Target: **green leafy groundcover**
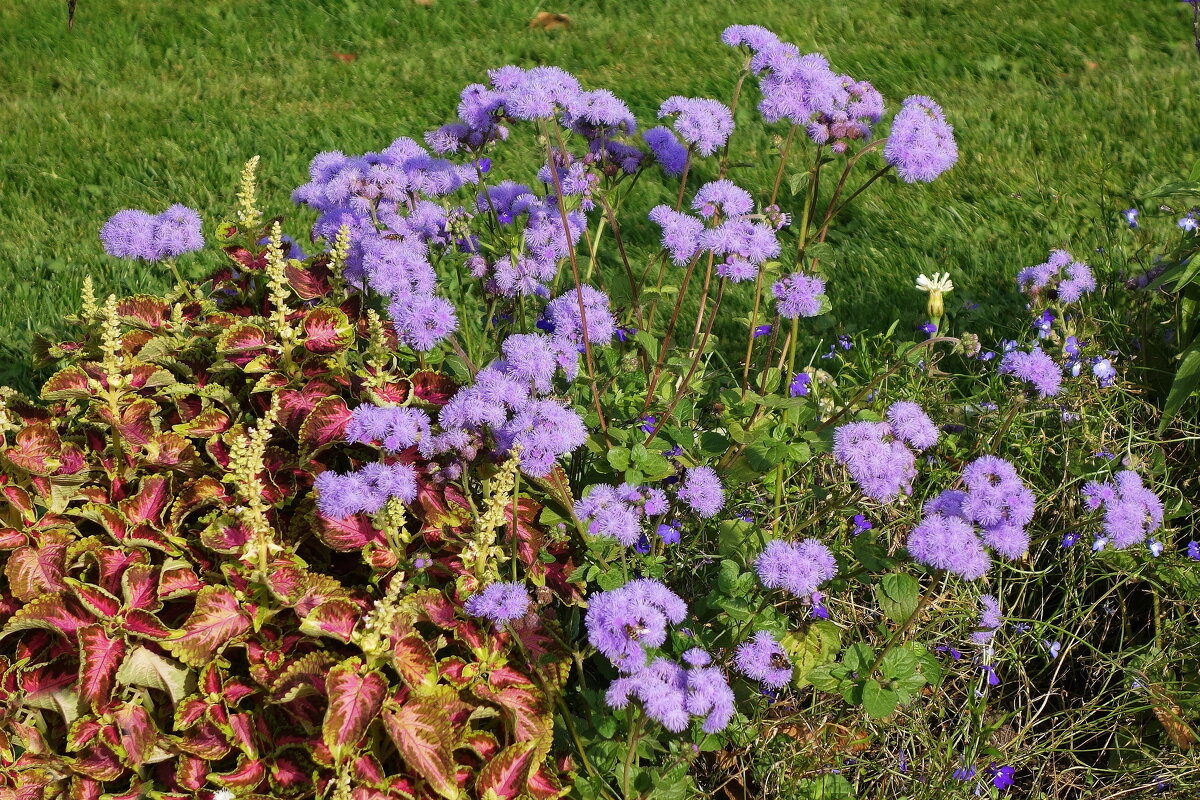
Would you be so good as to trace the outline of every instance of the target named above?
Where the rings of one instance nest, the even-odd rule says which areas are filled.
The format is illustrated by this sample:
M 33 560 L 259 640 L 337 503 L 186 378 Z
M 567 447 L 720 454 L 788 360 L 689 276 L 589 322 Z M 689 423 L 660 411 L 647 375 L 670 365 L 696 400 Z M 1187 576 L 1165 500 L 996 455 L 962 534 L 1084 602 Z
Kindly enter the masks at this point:
M 6 585 L 0 598 L 0 764 L 3 797 L 189 797 L 223 787 L 245 797 L 310 797 L 353 785 L 356 798 L 495 796 L 557 797 L 563 792 L 563 766 L 554 759 L 551 715 L 567 674 L 567 655 L 552 621 L 538 617 L 502 632 L 463 615 L 458 600 L 479 585 L 460 557 L 474 537 L 472 499 L 423 477 L 416 502 L 378 527 L 360 517 L 335 522 L 316 513 L 310 489 L 315 472 L 360 463 L 371 449 L 343 442 L 350 406 L 373 399 L 437 409 L 456 386 L 433 370 L 400 370 L 386 352 L 395 345 L 347 293 L 332 290 L 324 257 L 288 266 L 285 307 L 271 307 L 263 253 L 230 247 L 231 267 L 214 276 L 207 297 L 185 290 L 167 298 L 143 296 L 86 305 L 77 339 L 55 345 L 47 355 L 61 365 L 37 403 L 12 393 L 4 395 L 0 535 Z M 540 509 L 527 499 L 499 531 L 532 580 L 568 603 L 580 593 L 565 577 L 572 567 L 569 543 L 549 540 L 533 519 Z M 296 338 L 291 348 L 279 348 L 281 330 Z

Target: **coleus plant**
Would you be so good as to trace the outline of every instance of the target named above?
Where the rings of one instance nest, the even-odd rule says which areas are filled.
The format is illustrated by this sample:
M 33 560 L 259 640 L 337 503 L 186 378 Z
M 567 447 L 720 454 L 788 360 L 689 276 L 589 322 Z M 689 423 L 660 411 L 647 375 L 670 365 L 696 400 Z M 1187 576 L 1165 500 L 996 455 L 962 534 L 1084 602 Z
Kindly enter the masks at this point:
M 267 240 L 273 228 L 250 220 L 222 227 L 229 264 L 199 286 L 185 284 L 169 295 L 96 301 L 87 288 L 75 340 L 44 346 L 43 358 L 59 367 L 37 401 L 7 392 L 0 407 L 0 557 L 6 578 L 0 598 L 0 798 L 196 797 L 224 789 L 240 797 L 466 798 L 555 797 L 565 794 L 570 763 L 553 752 L 553 712 L 567 678 L 569 655 L 550 615 L 533 614 L 500 630 L 463 612 L 462 601 L 480 586 L 473 508 L 494 464 L 471 470 L 476 480 L 445 481 L 412 449 L 392 457 L 416 468 L 419 495 L 412 505 L 335 520 L 317 512 L 311 487 L 317 474 L 380 459 L 378 450 L 344 438 L 352 408 L 364 402 L 438 408 L 458 386 L 446 375 L 403 361 L 389 327 L 339 282 L 339 251 L 287 262 Z M 578 601 L 572 546 L 539 527 L 540 505 L 522 498 L 493 534 L 493 556 L 540 588 L 542 600 Z

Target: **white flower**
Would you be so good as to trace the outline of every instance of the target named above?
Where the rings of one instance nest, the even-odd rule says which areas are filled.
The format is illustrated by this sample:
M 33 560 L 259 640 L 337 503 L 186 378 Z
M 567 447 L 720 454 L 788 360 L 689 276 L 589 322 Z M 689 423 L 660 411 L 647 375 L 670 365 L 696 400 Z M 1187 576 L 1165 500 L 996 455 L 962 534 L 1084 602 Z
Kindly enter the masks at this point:
M 234 800 L 235 794 L 231 791 L 227 789 L 223 789 L 213 793 L 212 800 Z
M 945 293 L 952 291 L 954 287 L 950 277 L 949 272 L 943 273 L 935 273 L 931 279 L 922 273 L 917 277 L 915 288 L 921 291 Z

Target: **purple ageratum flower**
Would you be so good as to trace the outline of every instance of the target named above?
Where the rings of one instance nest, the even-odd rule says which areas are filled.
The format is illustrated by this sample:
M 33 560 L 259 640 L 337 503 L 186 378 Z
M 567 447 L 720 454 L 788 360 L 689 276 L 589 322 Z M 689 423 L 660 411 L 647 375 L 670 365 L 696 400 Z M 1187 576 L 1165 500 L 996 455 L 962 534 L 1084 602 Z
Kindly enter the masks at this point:
M 414 294 L 429 295 L 435 291 L 437 280 L 434 270 L 428 259 L 428 244 L 412 236 L 401 239 L 371 234 L 362 237 L 359 242 L 361 250 L 361 266 L 372 289 L 386 296 L 401 296 Z
M 770 688 L 781 689 L 789 683 L 793 675 L 794 667 L 785 650 L 769 632 L 760 630 L 749 640 L 738 647 L 735 656 L 735 666 L 742 674 Z
M 800 317 L 813 317 L 820 314 L 821 300 L 824 296 L 825 284 L 821 278 L 806 275 L 801 272 L 795 272 L 772 284 L 772 292 L 776 300 L 778 313 L 785 319 L 792 319 Z
M 1131 229 L 1136 229 L 1139 227 L 1138 218 L 1141 212 L 1136 208 L 1130 208 L 1122 211 L 1121 214 L 1125 221 Z
M 577 79 L 560 68 L 544 66 L 526 70 L 513 66 L 506 66 L 488 73 L 494 88 L 504 93 L 503 105 L 508 116 L 522 120 L 549 119 L 579 100 L 582 91 Z
M 905 99 L 892 124 L 892 129 L 884 148 L 884 159 L 896 168 L 900 178 L 906 182 L 930 182 L 956 163 L 958 154 L 952 127 L 946 121 L 941 107 L 928 97 L 914 95 Z
M 648 130 L 643 133 L 643 139 L 649 147 L 656 161 L 667 175 L 676 176 L 681 175 L 687 163 L 688 151 L 686 147 L 680 144 L 674 133 L 668 128 L 664 126 L 659 126 Z
M 528 401 L 517 409 L 509 420 L 494 431 L 497 444 L 502 453 L 515 446 L 520 448 L 519 461 L 521 469 L 527 474 L 536 477 L 543 477 L 549 474 L 559 458 L 572 452 L 586 441 L 587 431 L 582 420 L 575 411 L 563 403 L 552 399 Z
M 889 502 L 903 493 L 911 493 L 911 484 L 916 475 L 914 454 L 906 445 L 891 438 L 892 432 L 887 423 L 865 422 L 852 422 L 837 428 L 834 437 L 834 459 L 846 466 L 864 494 L 880 502 Z
M 729 25 L 722 33 L 721 42 L 733 47 L 744 46 L 755 52 L 765 50 L 779 45 L 780 41 L 774 33 L 764 27 L 756 25 Z
M 380 407 L 364 404 L 355 408 L 346 429 L 345 438 L 352 443 L 373 444 L 377 442 L 389 452 L 397 453 L 415 445 L 430 437 L 430 418 L 425 410 L 409 407 Z
M 458 321 L 454 307 L 448 300 L 432 295 L 409 294 L 396 296 L 389 306 L 389 313 L 399 341 L 418 351 L 429 351 L 458 328 Z
M 727 727 L 735 712 L 735 698 L 726 678 L 720 670 L 710 666 L 699 665 L 687 670 L 685 709 L 692 715 L 705 717 L 700 729 L 706 733 L 716 733 Z
M 701 247 L 712 252 L 718 258 L 724 256 L 725 260 L 717 266 L 716 273 L 721 277 L 726 278 L 735 283 L 751 280 L 758 275 L 758 265 L 780 254 L 780 245 L 774 228 L 769 225 L 753 222 L 747 217 L 738 217 L 726 221 L 716 227 L 704 230 L 701 236 Z
M 657 114 L 661 118 L 677 115 L 674 125 L 674 129 L 682 139 L 704 156 L 710 156 L 725 144 L 733 130 L 734 124 L 732 113 L 728 107 L 716 100 L 705 98 L 689 98 L 674 96 L 664 101 Z
M 699 466 L 687 470 L 677 492 L 677 496 L 681 502 L 694 511 L 702 518 L 707 519 L 713 517 L 725 506 L 725 496 L 723 486 L 715 471 L 711 467 Z
M 750 193 L 725 178 L 704 184 L 696 193 L 693 199 L 692 208 L 704 218 L 708 219 L 719 213 L 725 218 L 738 217 L 751 213 L 753 209 L 753 200 Z
M 617 331 L 608 294 L 588 285 L 581 285 L 578 290 L 570 289 L 547 303 L 544 316 L 553 323 L 555 336 L 562 337 L 578 345 L 583 344 L 583 326 L 586 321 L 588 342 L 592 344 L 608 345 Z M 580 294 L 582 298 L 586 320 L 580 319 Z
M 527 334 L 512 334 L 505 339 L 502 345 L 502 351 L 506 372 L 516 379 L 530 386 L 534 394 L 550 394 L 553 389 L 553 380 L 561 366 L 569 379 L 575 378 L 578 368 L 578 354 L 576 348 L 559 336 L 552 337 L 537 333 Z
M 605 700 L 610 707 L 618 710 L 627 708 L 633 698 L 641 702 L 644 713 L 664 726 L 669 732 L 680 733 L 687 728 L 690 718 L 687 708 L 687 671 L 681 666 L 665 658 L 657 658 L 647 666 L 640 666 L 631 674 L 618 678 L 607 689 Z
M 1161 527 L 1164 516 L 1163 504 L 1154 493 L 1145 487 L 1140 476 L 1131 470 L 1124 470 L 1117 473 L 1112 481 L 1106 482 L 1089 481 L 1081 491 L 1087 506 L 1094 510 L 1102 507 L 1104 511 L 1103 533 L 1105 539 L 1111 542 L 1115 548 L 1122 549 L 1141 542 Z
M 794 397 L 809 395 L 812 377 L 808 372 L 800 372 L 795 375 L 789 385 L 789 396 Z
M 919 404 L 911 401 L 898 401 L 887 408 L 886 417 L 893 435 L 917 451 L 921 451 L 932 447 L 937 444 L 939 433 L 937 428 Z
M 1084 294 L 1095 290 L 1096 286 L 1094 275 L 1087 264 L 1073 259 L 1066 250 L 1056 249 L 1051 252 L 1046 262 L 1020 270 L 1017 275 L 1017 282 L 1020 289 L 1032 295 L 1036 295 L 1044 289 L 1048 289 L 1057 281 L 1053 289 L 1058 299 L 1069 303 L 1078 301 Z
M 501 582 L 491 584 L 467 599 L 464 605 L 465 610 L 471 615 L 487 618 L 498 624 L 524 617 L 528 611 L 530 603 L 530 597 L 524 584 L 515 582 L 510 583 Z
M 627 673 L 638 672 L 645 664 L 648 649 L 657 648 L 665 642 L 668 624 L 679 624 L 686 615 L 687 610 L 683 600 L 664 585 L 653 579 L 634 579 L 620 588 L 591 595 L 585 621 L 589 642 L 621 671 Z
M 972 527 L 967 521 L 959 517 L 935 513 L 926 515 L 910 534 L 906 546 L 911 556 L 920 563 L 935 569 L 942 569 L 958 575 L 967 580 L 975 580 L 986 574 L 990 565 L 990 558 Z
M 332 519 L 343 519 L 360 512 L 375 513 L 381 510 L 389 499 L 396 498 L 407 504 L 415 500 L 417 493 L 416 474 L 411 466 L 398 463 L 391 464 L 371 463 L 357 471 L 341 474 L 330 470 L 319 474 L 314 482 L 318 512 Z
M 154 234 L 160 258 L 174 258 L 201 249 L 204 245 L 204 239 L 201 230 L 203 221 L 197 211 L 180 204 L 175 204 L 157 216 Z
M 155 238 L 156 218 L 147 212 L 133 209 L 127 209 L 116 213 L 106 221 L 100 232 L 100 238 L 107 253 L 113 257 L 154 261 L 161 259 Z
M 972 641 L 978 644 L 986 644 L 993 638 L 995 631 L 1001 627 L 1002 622 L 997 599 L 991 595 L 982 595 L 979 599 L 982 608 L 977 628 L 981 629 L 972 634 Z
M 644 534 L 643 517 L 665 512 L 666 508 L 665 493 L 657 489 L 645 490 L 625 484 L 617 488 L 607 484 L 592 486 L 586 497 L 575 502 L 575 513 L 588 527 L 588 532 L 592 535 L 617 539 L 625 547 L 635 546 Z
M 674 210 L 668 205 L 659 205 L 652 209 L 649 215 L 649 219 L 659 225 L 662 230 L 662 245 L 670 254 L 673 262 L 678 265 L 683 265 L 693 258 L 700 246 L 702 236 L 705 231 L 704 224 L 700 219 Z
M 755 569 L 763 585 L 768 588 L 782 588 L 798 597 L 810 596 L 824 583 L 834 577 L 837 571 L 836 561 L 827 547 L 815 539 L 806 539 L 796 544 L 776 539 L 770 541 L 755 561 Z
M 1058 364 L 1039 347 L 1035 347 L 1028 353 L 1016 350 L 1004 354 L 997 369 L 999 374 L 1009 374 L 1033 386 L 1041 397 L 1055 396 L 1061 391 L 1062 371 Z

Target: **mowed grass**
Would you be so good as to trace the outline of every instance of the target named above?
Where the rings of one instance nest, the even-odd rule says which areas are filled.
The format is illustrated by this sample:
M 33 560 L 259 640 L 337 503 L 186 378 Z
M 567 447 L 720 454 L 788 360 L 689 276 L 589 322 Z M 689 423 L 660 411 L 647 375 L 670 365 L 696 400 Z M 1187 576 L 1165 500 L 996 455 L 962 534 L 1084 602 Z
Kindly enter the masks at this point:
M 874 82 L 895 109 L 906 94 L 926 93 L 942 103 L 960 138 L 959 166 L 930 186 L 878 185 L 831 236 L 839 256 L 827 267 L 836 324 L 849 328 L 915 324 L 922 303 L 911 282 L 916 273 L 950 270 L 958 287 L 951 308 L 969 299 L 982 305 L 965 327 L 1001 324 L 1013 305 L 1012 276 L 1017 267 L 1041 261 L 1050 247 L 1068 246 L 1103 267 L 1114 216 L 1136 193 L 1188 170 L 1200 150 L 1199 61 L 1191 46 L 1188 6 L 1169 0 L 1116 3 L 1106 0 L 898 0 L 890 3 L 781 0 L 624 2 L 567 0 L 552 6 L 518 2 L 321 0 L 80 0 L 75 30 L 66 29 L 64 2 L 11 0 L 0 5 L 0 171 L 0 380 L 28 384 L 28 348 L 34 332 L 63 333 L 62 317 L 77 307 L 82 278 L 91 273 L 102 294 L 166 289 L 166 272 L 109 259 L 95 236 L 106 216 L 126 206 L 159 210 L 176 201 L 198 208 L 211 222 L 227 211 L 242 163 L 253 154 L 262 155 L 263 201 L 270 213 L 284 213 L 313 153 L 334 147 L 351 153 L 381 148 L 399 135 L 418 135 L 452 117 L 460 89 L 503 63 L 560 65 L 591 87 L 611 87 L 647 123 L 664 97 L 675 94 L 729 98 L 739 56 L 718 41 L 728 23 L 761 23 L 806 49 L 823 51 L 839 70 Z M 744 102 L 733 147 L 764 160 L 769 143 Z M 570 14 L 568 30 L 538 31 L 527 24 L 539 9 Z M 741 167 L 735 178 L 758 191 L 769 186 L 769 167 Z M 189 264 L 196 273 L 219 258 L 208 252 Z M 632 233 L 647 243 L 654 233 L 646 226 Z

